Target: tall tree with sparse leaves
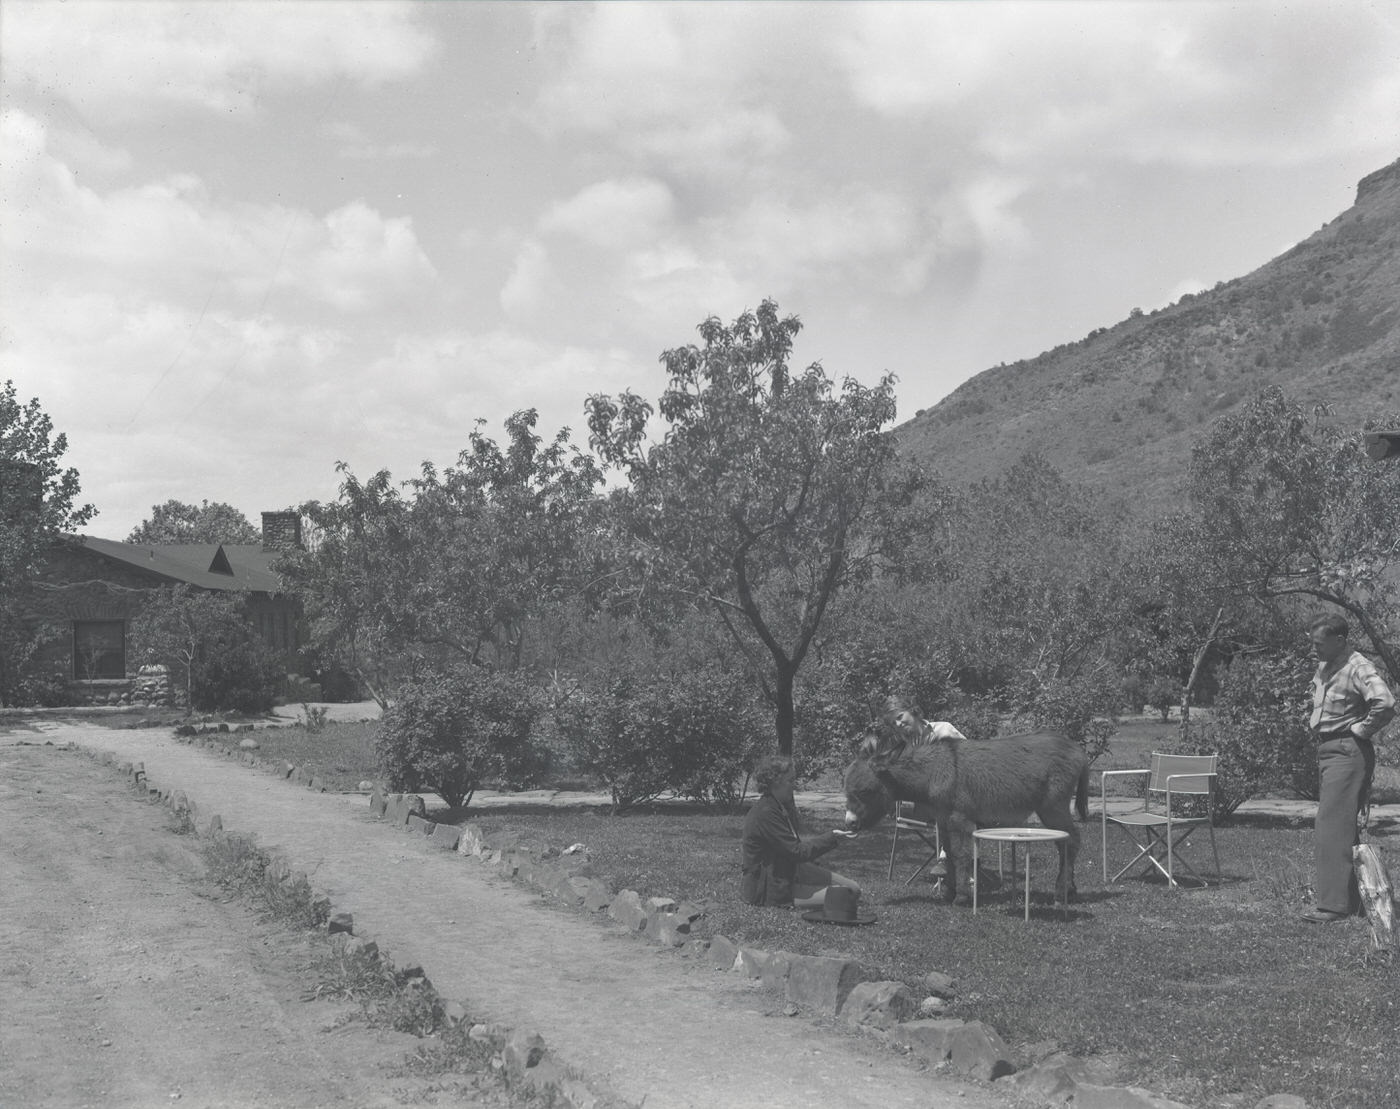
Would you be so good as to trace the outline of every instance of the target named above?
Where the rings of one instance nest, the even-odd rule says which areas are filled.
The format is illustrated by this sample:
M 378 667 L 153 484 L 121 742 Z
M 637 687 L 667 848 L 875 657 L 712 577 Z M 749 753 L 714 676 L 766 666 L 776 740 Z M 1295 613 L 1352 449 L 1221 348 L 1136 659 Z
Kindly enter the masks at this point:
M 91 505 L 78 505 L 80 486 L 78 471 L 60 464 L 68 446 L 65 434 L 54 434 L 51 418 L 41 410 L 37 398 L 21 405 L 12 380 L 0 387 L 0 704 L 13 704 L 19 693 L 25 670 L 37 646 L 36 633 L 25 620 L 42 555 L 53 544 L 64 541 L 64 535 L 88 522 L 97 512 Z
M 788 363 L 800 323 L 796 316 L 780 317 L 776 303 L 766 299 L 756 312 L 745 312 L 728 327 L 713 317 L 698 326 L 702 344 L 669 349 L 661 357 L 670 379 L 656 409 L 667 428 L 658 442 L 647 437 L 652 406 L 630 390 L 615 398 L 595 394 L 587 402 L 591 444 L 607 464 L 625 470 L 629 483 L 625 499 L 633 537 L 652 581 L 673 583 L 718 616 L 747 654 L 772 705 L 779 751 L 791 753 L 795 724 L 794 681 L 834 595 L 868 574 L 884 554 L 881 540 L 897 506 L 907 501 L 918 481 L 913 473 L 896 467 L 894 437 L 886 429 L 895 417 L 894 377 L 886 375 L 872 388 L 848 377 L 837 386 L 818 362 L 797 372 Z

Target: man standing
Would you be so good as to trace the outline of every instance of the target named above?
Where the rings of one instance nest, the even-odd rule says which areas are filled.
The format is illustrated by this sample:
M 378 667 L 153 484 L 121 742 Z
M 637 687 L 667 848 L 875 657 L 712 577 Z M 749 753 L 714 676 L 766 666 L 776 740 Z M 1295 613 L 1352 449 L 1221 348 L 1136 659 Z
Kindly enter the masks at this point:
M 1347 620 L 1333 614 L 1313 621 L 1309 629 L 1311 644 L 1319 664 L 1312 683 L 1311 731 L 1318 744 L 1319 800 L 1315 826 L 1315 904 L 1302 917 L 1315 924 L 1342 921 L 1361 908 L 1350 849 L 1359 841 L 1358 817 L 1365 803 L 1375 763 L 1373 737 L 1395 714 L 1395 699 L 1371 661 L 1349 647 Z

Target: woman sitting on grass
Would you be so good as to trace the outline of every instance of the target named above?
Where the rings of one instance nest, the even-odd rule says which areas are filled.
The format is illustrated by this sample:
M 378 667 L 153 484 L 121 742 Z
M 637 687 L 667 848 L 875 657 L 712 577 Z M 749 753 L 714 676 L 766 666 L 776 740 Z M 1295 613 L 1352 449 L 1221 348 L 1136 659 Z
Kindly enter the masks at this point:
M 843 840 L 855 834 L 838 829 L 805 840 L 799 833 L 794 796 L 795 773 L 792 758 L 771 755 L 761 761 L 754 774 L 760 795 L 745 818 L 741 847 L 742 874 L 739 895 L 748 904 L 806 909 L 821 908 L 829 885 L 845 886 L 859 893 L 860 885 L 811 861 L 835 848 Z

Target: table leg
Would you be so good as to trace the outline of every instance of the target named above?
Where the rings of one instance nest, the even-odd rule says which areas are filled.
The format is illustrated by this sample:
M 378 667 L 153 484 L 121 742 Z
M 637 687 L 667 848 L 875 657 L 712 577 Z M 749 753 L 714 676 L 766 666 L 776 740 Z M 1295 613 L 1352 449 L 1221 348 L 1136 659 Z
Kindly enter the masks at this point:
M 1024 861 L 1025 870 L 1024 883 L 1024 913 L 1023 915 L 1025 923 L 1029 921 L 1030 874 L 1030 860 L 1032 853 L 1028 843 Z
M 976 915 L 978 907 L 978 888 L 979 884 L 978 879 L 978 850 L 979 842 L 974 836 L 973 841 L 973 862 L 971 879 L 972 891 L 972 904 L 973 914 Z

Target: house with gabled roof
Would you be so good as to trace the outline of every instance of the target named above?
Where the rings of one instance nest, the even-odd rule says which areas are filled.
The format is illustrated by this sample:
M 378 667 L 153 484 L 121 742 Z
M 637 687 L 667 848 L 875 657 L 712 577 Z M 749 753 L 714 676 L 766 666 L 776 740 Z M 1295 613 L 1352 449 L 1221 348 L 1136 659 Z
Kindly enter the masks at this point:
M 284 658 L 287 671 L 297 670 L 297 649 L 302 644 L 300 599 L 286 591 L 272 565 L 278 557 L 302 545 L 300 516 L 294 512 L 263 512 L 261 544 L 166 544 L 128 543 L 86 536 L 69 537 L 49 554 L 36 594 L 38 598 L 32 620 L 45 630 L 39 663 L 44 671 L 64 680 L 70 704 L 129 704 L 143 660 L 132 657 L 128 647 L 128 628 L 157 589 L 177 584 L 218 592 L 236 592 L 245 595 L 248 615 L 266 644 Z

